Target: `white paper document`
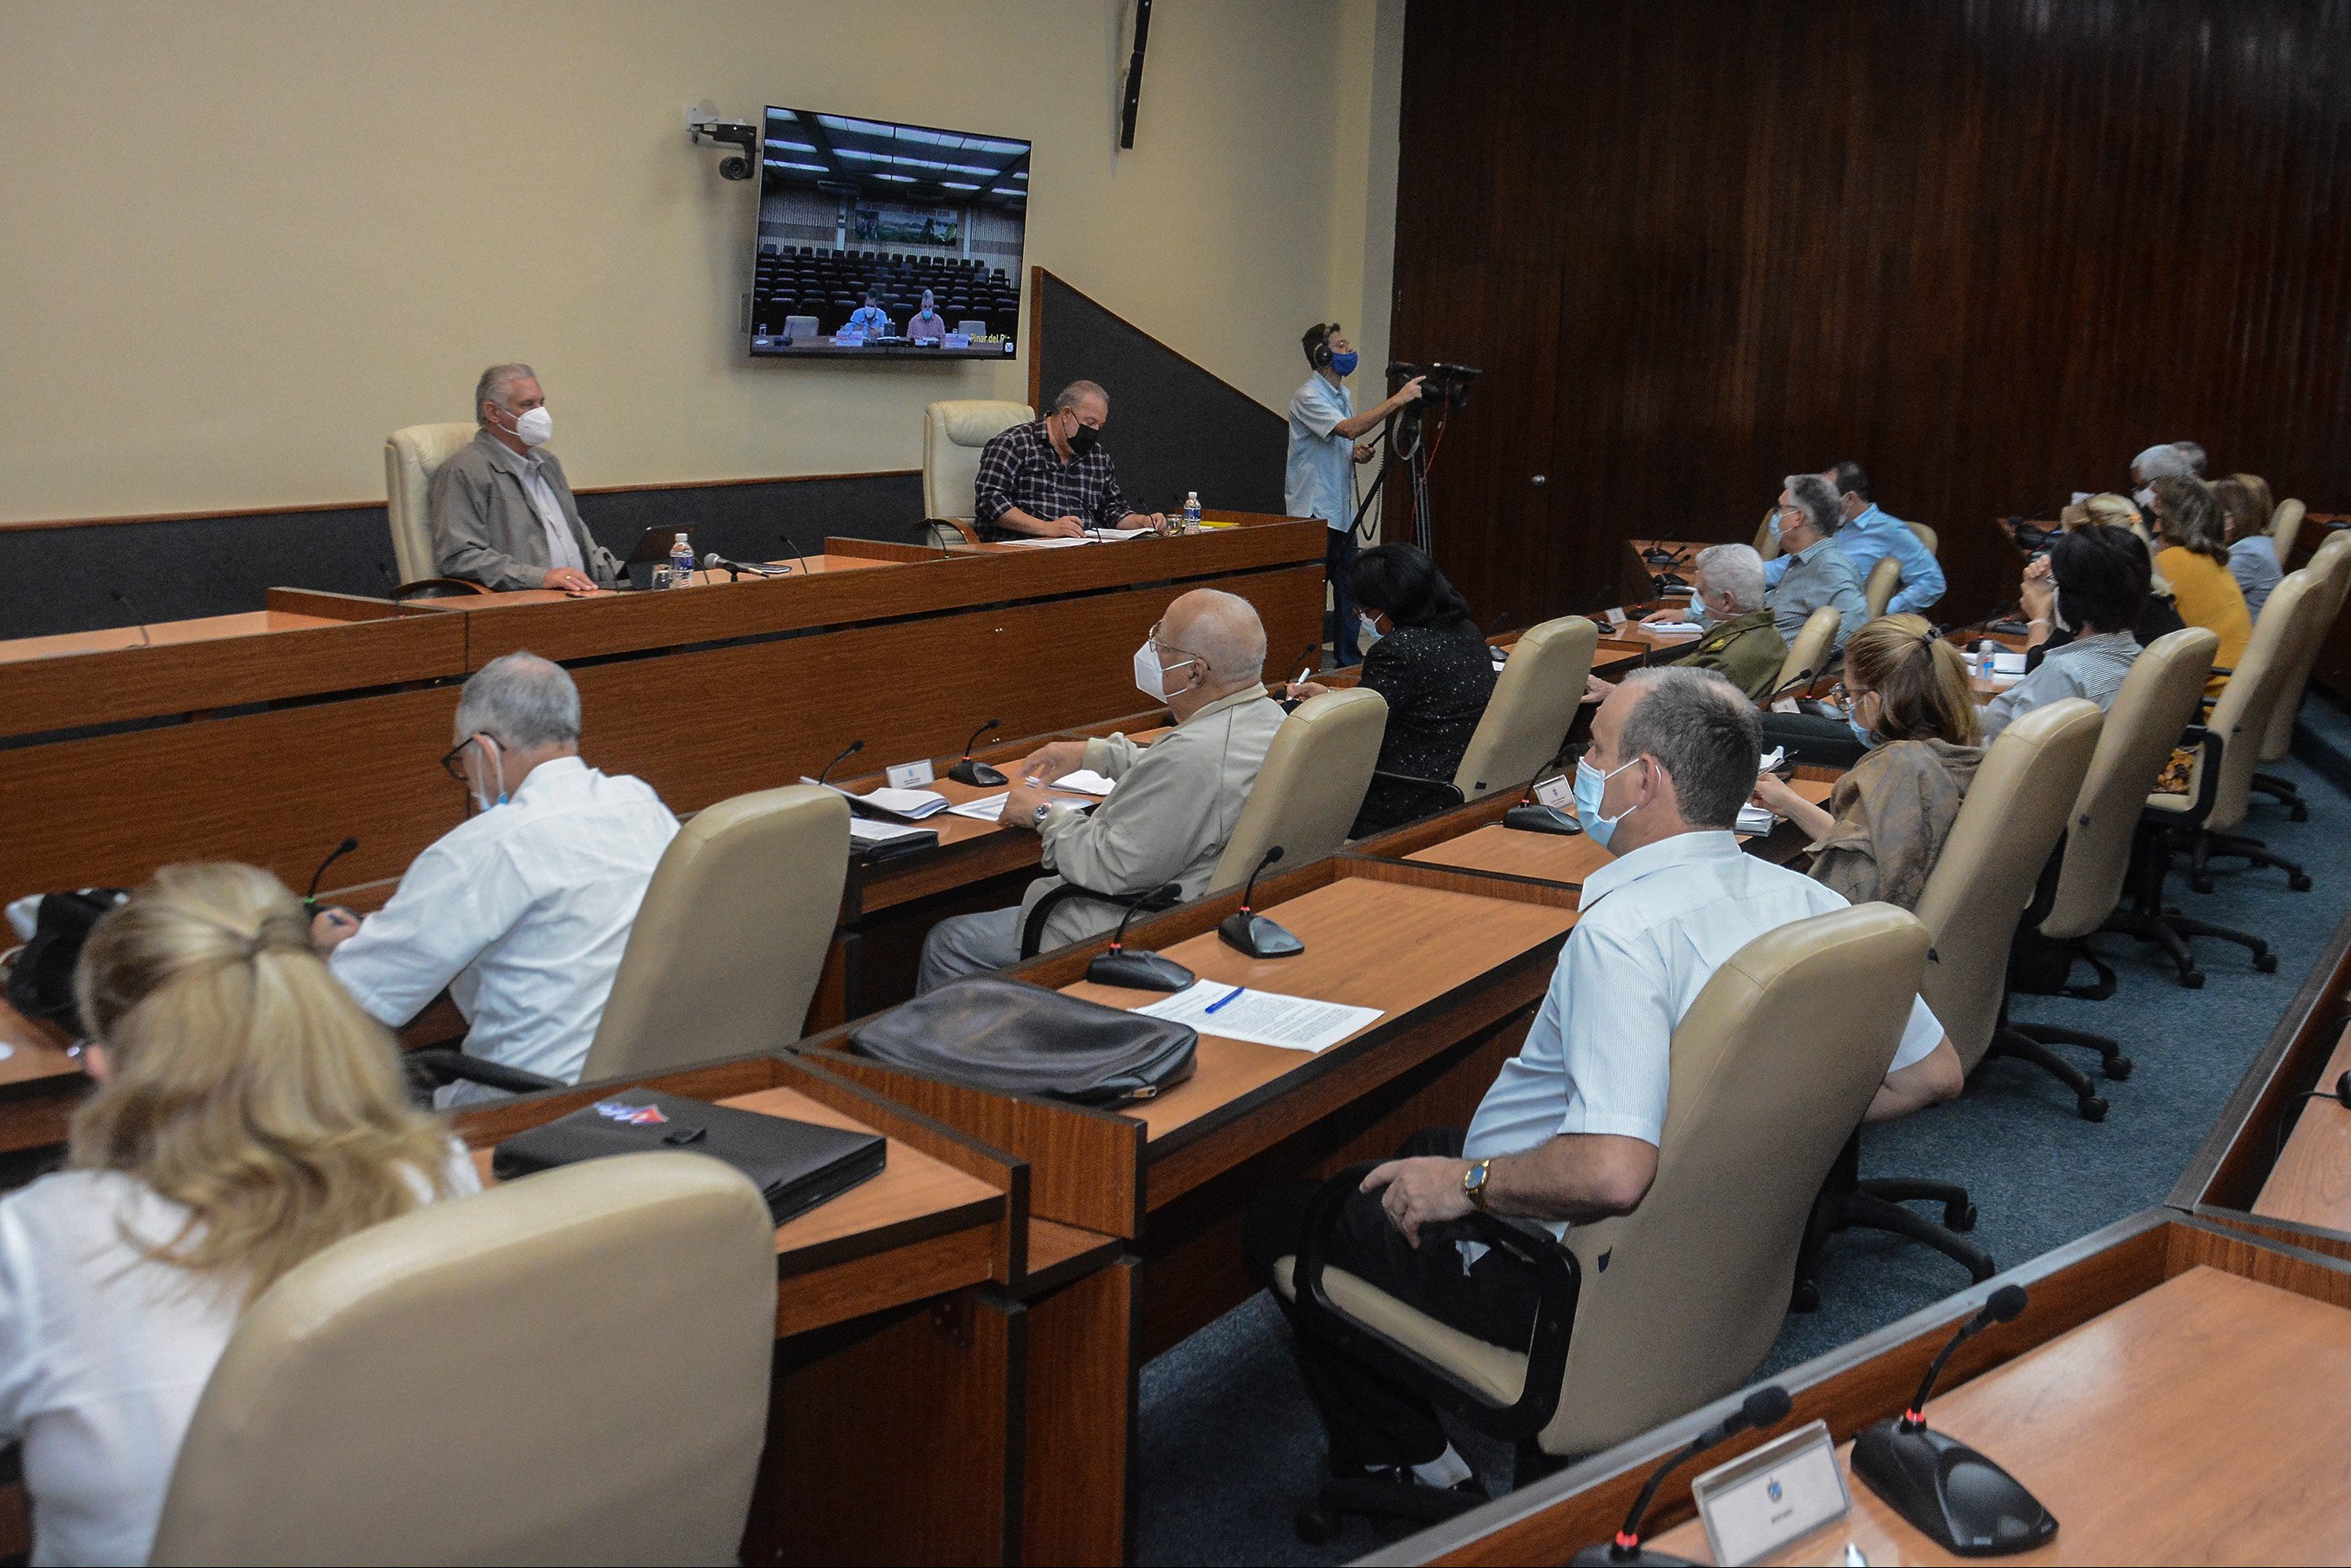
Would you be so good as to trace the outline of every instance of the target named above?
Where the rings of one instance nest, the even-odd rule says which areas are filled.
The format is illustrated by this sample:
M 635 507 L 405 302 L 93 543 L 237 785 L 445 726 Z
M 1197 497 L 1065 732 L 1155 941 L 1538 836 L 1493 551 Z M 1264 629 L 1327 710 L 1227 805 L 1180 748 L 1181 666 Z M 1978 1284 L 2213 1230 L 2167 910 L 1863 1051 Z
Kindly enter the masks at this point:
M 1646 623 L 1646 631 L 1656 635 L 1699 635 L 1705 629 L 1701 623 L 1690 621 L 1667 621 Z
M 879 788 L 861 796 L 830 784 L 821 784 L 821 788 L 830 789 L 853 801 L 908 821 L 919 821 L 947 809 L 950 803 L 945 796 L 930 790 Z M 819 784 L 817 779 L 803 776 L 799 781 L 804 784 Z
M 989 822 L 998 821 L 1009 791 L 999 791 L 989 795 L 979 797 L 968 801 L 953 805 L 949 808 L 950 813 L 974 820 Z
M 1995 677 L 2021 677 L 2025 674 L 2028 656 L 2026 653 L 2003 649 L 1995 651 L 1992 656 L 1992 673 Z
M 1054 789 L 1106 798 L 1116 788 L 1116 781 L 1096 771 L 1081 768 L 1062 775 L 1052 780 L 1048 787 Z
M 862 818 L 852 817 L 850 823 L 850 834 L 852 844 L 885 842 L 921 834 L 933 833 L 932 830 L 910 824 L 881 821 Z
M 1750 803 L 1740 808 L 1736 822 L 1736 831 L 1740 834 L 1755 835 L 1769 834 L 1779 821 L 1770 810 Z
M 1383 1015 L 1381 1009 L 1350 1006 L 1235 987 L 1229 984 L 1203 980 L 1166 999 L 1131 1010 L 1233 1040 L 1316 1053 L 1376 1022 Z

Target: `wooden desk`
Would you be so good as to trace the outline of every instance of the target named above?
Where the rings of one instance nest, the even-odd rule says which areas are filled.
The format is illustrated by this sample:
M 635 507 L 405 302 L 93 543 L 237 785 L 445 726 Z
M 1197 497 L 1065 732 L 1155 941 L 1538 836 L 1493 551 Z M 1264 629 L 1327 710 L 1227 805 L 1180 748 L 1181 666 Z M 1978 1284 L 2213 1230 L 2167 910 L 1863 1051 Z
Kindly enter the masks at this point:
M 33 1022 L 0 998 L 0 1155 L 62 1145 L 71 1113 L 88 1082 L 79 1058 L 70 1053 L 71 1035 L 51 1024 Z
M 1793 1396 L 1792 1417 L 1765 1434 L 1744 1434 L 1667 1479 L 1651 1516 L 1656 1549 L 1707 1561 L 1688 1494 L 1691 1476 L 1810 1420 L 1823 1418 L 1841 1444 L 1874 1420 L 1897 1414 L 1950 1331 L 2002 1282 L 2022 1283 L 2032 1296 L 2023 1316 L 1974 1338 L 1955 1355 L 1927 1413 L 1932 1425 L 1979 1446 L 2036 1493 L 2061 1521 L 2049 1545 L 2010 1561 L 2063 1563 L 2340 1561 L 2351 1556 L 2351 1536 L 2333 1486 L 2351 1420 L 2334 1393 L 2351 1365 L 2351 1265 L 2166 1210 L 2147 1210 L 1773 1379 Z M 1362 1561 L 1368 1563 L 1510 1563 L 1562 1561 L 1582 1546 L 1608 1539 L 1654 1463 L 1739 1404 L 1738 1393 Z M 1850 1539 L 1875 1563 L 1950 1562 L 1855 1480 L 1853 1514 L 1771 1561 L 1834 1563 Z
M 1387 1155 L 1420 1127 L 1462 1124 L 1523 1036 L 1573 918 L 1573 890 L 1468 877 L 1438 869 L 1334 857 L 1259 881 L 1256 903 L 1306 939 L 1307 953 L 1290 960 L 1255 962 L 1217 942 L 1216 923 L 1239 907 L 1238 890 L 1134 925 L 1128 944 L 1167 953 L 1207 978 L 1384 1009 L 1376 1024 L 1314 1056 L 1204 1036 L 1194 1077 L 1152 1100 L 1116 1112 L 990 1092 L 848 1054 L 847 1029 L 815 1037 L 795 1049 L 843 1076 L 1029 1161 L 1031 1212 L 1064 1226 L 1123 1239 L 1134 1260 L 1085 1312 L 1089 1332 L 1071 1335 L 1053 1387 L 1031 1385 L 1029 1427 L 1072 1433 L 1094 1423 L 1092 1479 L 1074 1493 L 1099 1521 L 1130 1530 L 1131 1448 L 1111 1443 L 1110 1433 L 1131 1430 L 1134 1367 L 1256 1291 L 1241 1263 L 1238 1227 L 1245 1206 L 1268 1185 Z M 1086 963 L 1107 944 L 1099 939 L 1032 960 L 1011 972 L 1026 981 L 1132 1006 L 1156 995 L 1095 988 L 1083 981 Z M 1107 1415 L 1084 1402 L 1102 1388 L 1122 1390 L 1128 1404 Z M 1075 1319 L 1081 1308 L 1058 1299 L 1047 1304 Z M 1410 958 L 1364 962 L 1369 950 Z
M 2351 1112 L 2330 1097 L 2305 1101 L 2292 1132 L 2252 1206 L 2252 1215 L 2351 1236 Z M 2330 1088 L 2351 1065 L 2351 1027 L 2346 1027 L 2316 1079 L 2316 1088 Z
M 778 1345 L 768 1433 L 743 1548 L 747 1563 L 1006 1562 L 1019 1539 L 1025 1456 L 1020 1423 L 1027 1322 L 993 1287 L 1025 1279 L 1029 1230 L 1024 1164 L 870 1093 L 808 1062 L 755 1056 L 628 1083 L 612 1082 L 505 1101 L 462 1115 L 456 1128 L 485 1163 L 496 1143 L 626 1087 L 641 1087 L 887 1135 L 884 1173 L 778 1228 Z

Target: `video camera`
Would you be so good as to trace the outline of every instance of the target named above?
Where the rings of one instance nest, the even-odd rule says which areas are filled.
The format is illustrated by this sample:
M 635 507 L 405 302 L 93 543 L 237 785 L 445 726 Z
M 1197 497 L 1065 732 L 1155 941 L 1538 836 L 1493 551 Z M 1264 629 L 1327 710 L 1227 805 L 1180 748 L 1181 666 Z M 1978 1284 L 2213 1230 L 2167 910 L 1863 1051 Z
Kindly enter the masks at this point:
M 1465 407 L 1468 401 L 1470 384 L 1481 373 L 1478 369 L 1442 362 L 1424 365 L 1392 361 L 1385 369 L 1392 388 L 1400 386 L 1416 376 L 1425 378 L 1420 399 L 1426 404 L 1448 404 L 1455 409 Z

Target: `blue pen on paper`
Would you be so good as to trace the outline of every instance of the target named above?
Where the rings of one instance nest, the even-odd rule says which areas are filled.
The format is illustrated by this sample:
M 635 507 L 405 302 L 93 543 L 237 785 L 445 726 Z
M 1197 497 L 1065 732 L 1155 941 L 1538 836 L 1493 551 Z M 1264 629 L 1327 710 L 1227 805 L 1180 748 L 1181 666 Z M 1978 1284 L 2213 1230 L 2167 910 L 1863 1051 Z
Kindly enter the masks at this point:
M 1246 987 L 1238 987 L 1215 1002 L 1208 1004 L 1204 1010 L 1204 1014 L 1213 1014 L 1244 994 Z

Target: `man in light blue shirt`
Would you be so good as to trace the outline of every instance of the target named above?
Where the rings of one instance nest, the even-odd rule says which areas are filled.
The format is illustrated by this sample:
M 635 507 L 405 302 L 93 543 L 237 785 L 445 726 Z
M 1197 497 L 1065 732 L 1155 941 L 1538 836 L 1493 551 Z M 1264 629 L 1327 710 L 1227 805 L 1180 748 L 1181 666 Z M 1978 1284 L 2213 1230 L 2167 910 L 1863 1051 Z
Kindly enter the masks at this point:
M 1788 646 L 1793 650 L 1812 612 L 1833 606 L 1840 620 L 1831 650 L 1839 650 L 1869 619 L 1861 577 L 1833 535 L 1840 534 L 1841 514 L 1833 484 L 1815 474 L 1786 476 L 1778 506 L 1771 517 L 1786 562 L 1767 598 L 1777 627 Z
M 1907 524 L 1890 516 L 1870 499 L 1868 478 L 1859 464 L 1845 460 L 1822 475 L 1839 494 L 1843 523 L 1834 535 L 1836 545 L 1865 583 L 1878 559 L 1892 554 L 1900 563 L 1900 584 L 1886 608 L 1886 613 L 1921 613 L 1939 601 L 1947 589 L 1944 575 L 1934 555 Z M 1776 587 L 1788 569 L 1788 558 L 1782 555 L 1765 565 L 1767 587 Z
M 1331 640 L 1336 663 L 1343 667 L 1361 663 L 1356 608 L 1346 572 L 1357 551 L 1353 465 L 1371 460 L 1374 446 L 1360 438 L 1379 426 L 1389 414 L 1418 399 L 1422 378 L 1415 377 L 1370 411 L 1358 415 L 1344 381 L 1356 369 L 1358 355 L 1338 323 L 1319 323 L 1303 333 L 1302 344 L 1312 372 L 1292 398 L 1288 413 L 1290 433 L 1285 484 L 1285 511 L 1293 517 L 1322 517 L 1326 523 L 1326 573 L 1333 596 L 1334 624 Z
M 878 295 L 868 289 L 862 296 L 863 304 L 853 312 L 844 330 L 852 333 L 861 333 L 870 339 L 889 336 L 891 321 L 879 306 Z
M 1652 667 L 1631 674 L 1599 707 L 1578 780 L 1578 813 L 1594 841 L 1616 858 L 1584 879 L 1579 922 L 1567 937 L 1548 994 L 1522 1045 L 1482 1100 L 1466 1134 L 1421 1134 L 1402 1157 L 1375 1168 L 1343 1210 L 1327 1260 L 1467 1333 L 1521 1350 L 1537 1307 L 1533 1282 L 1517 1264 L 1426 1233 L 1471 1209 L 1541 1221 L 1555 1232 L 1637 1209 L 1655 1181 L 1669 1097 L 1672 1034 L 1716 970 L 1757 936 L 1847 904 L 1824 883 L 1742 852 L 1731 829 L 1753 786 L 1761 737 L 1753 705 L 1721 675 L 1707 671 Z M 1334 1461 L 1375 1471 L 1410 1471 L 1423 1485 L 1451 1486 L 1468 1474 L 1426 1402 L 1303 1332 L 1296 1339 L 1306 1384 L 1331 1433 Z M 1955 1050 L 1925 1002 L 1915 998 L 1899 1040 L 1885 1042 L 1891 1064 L 1865 1116 L 1883 1121 L 1958 1095 L 1963 1078 Z M 1273 1190 L 1250 1213 L 1247 1246 L 1253 1269 L 1273 1277 L 1303 1218 L 1290 1192 Z

